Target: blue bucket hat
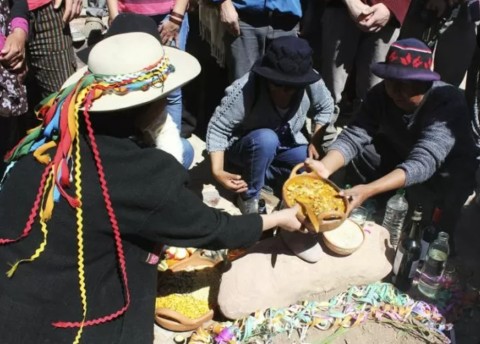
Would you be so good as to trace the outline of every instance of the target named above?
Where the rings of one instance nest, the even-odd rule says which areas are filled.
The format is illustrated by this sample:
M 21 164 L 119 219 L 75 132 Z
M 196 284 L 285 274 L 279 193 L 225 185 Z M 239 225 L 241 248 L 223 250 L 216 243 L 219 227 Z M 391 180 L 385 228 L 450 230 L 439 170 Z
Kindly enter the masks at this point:
M 317 81 L 322 77 L 312 68 L 313 64 L 312 57 L 313 51 L 306 40 L 292 36 L 284 36 L 273 40 L 262 57 L 256 62 L 252 68 L 252 72 L 276 83 L 288 86 L 299 87 L 304 87 Z

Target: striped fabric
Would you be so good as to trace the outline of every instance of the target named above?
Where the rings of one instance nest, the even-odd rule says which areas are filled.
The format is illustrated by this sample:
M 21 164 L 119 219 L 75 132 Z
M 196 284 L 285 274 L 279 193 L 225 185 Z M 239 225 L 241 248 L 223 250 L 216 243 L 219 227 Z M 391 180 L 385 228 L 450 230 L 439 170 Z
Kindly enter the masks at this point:
M 146 15 L 150 16 L 154 15 L 171 13 L 170 12 L 174 5 L 174 0 L 119 0 L 118 5 L 119 11 L 123 13 L 134 13 Z
M 76 62 L 69 25 L 62 22 L 63 9 L 55 12 L 52 2 L 48 4 L 30 12 L 30 21 L 31 35 L 28 45 L 28 55 L 29 71 L 34 77 L 36 85 L 37 85 L 42 99 L 54 92 L 58 91 L 64 82 L 76 69 Z

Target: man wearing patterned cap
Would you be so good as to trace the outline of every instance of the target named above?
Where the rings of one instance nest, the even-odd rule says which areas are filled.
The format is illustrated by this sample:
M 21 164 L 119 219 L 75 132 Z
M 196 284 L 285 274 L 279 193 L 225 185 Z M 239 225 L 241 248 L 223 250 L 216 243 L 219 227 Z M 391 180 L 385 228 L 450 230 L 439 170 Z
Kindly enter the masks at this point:
M 474 174 L 477 166 L 475 149 L 469 114 L 464 95 L 458 88 L 440 81 L 440 76 L 432 70 L 432 53 L 424 43 L 415 39 L 402 39 L 391 45 L 385 61 L 372 65 L 372 72 L 385 80 L 370 90 L 364 103 L 352 123 L 345 128 L 334 143 L 329 148 L 325 157 L 321 161 L 306 160 L 309 166 L 325 177 L 329 177 L 343 166 L 347 165 L 347 175 L 356 186 L 343 192 L 352 198 L 352 208 L 358 206 L 371 197 L 400 188 L 407 187 L 407 198 L 411 205 L 422 203 L 427 221 L 434 207 L 440 207 L 443 211 L 439 227 L 443 230 L 451 233 L 454 229 L 462 207 L 474 186 Z

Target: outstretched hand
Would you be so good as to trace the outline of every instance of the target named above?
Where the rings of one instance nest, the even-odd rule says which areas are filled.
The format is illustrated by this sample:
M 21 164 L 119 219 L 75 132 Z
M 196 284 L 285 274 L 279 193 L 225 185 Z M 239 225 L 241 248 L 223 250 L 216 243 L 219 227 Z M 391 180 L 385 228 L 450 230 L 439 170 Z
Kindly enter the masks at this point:
M 299 231 L 304 228 L 303 224 L 298 220 L 297 215 L 298 211 L 300 210 L 300 206 L 297 204 L 290 208 L 286 208 L 269 214 L 261 215 L 263 219 L 263 229 L 269 229 L 277 226 L 285 230 L 290 232 Z
M 346 197 L 349 201 L 349 209 L 347 209 L 347 213 L 350 213 L 351 210 L 362 205 L 372 195 L 371 190 L 369 186 L 364 184 L 359 184 L 349 189 L 341 190 L 339 194 Z
M 223 170 L 218 172 L 213 173 L 216 180 L 226 189 L 232 191 L 236 193 L 242 193 L 247 191 L 247 183 L 242 179 L 241 175 L 235 174 L 230 173 Z
M 323 163 L 322 161 L 315 160 L 311 158 L 307 158 L 304 163 L 305 163 L 306 168 L 313 171 L 323 178 L 328 179 L 331 173 L 330 172 Z

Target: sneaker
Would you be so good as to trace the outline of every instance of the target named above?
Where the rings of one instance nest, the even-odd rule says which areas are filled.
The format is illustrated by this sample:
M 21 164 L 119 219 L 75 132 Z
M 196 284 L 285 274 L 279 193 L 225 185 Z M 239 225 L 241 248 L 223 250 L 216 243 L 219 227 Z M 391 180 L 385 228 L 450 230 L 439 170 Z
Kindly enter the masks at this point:
M 86 37 L 84 35 L 81 31 L 76 31 L 76 30 L 72 28 L 71 31 L 72 41 L 75 43 L 81 42 L 85 41 Z
M 258 199 L 256 198 L 251 198 L 247 200 L 243 200 L 242 196 L 238 196 L 237 201 L 237 205 L 240 210 L 242 214 L 247 214 L 258 213 Z
M 83 30 L 83 34 L 86 39 L 90 41 L 94 38 L 90 36 L 101 36 L 106 29 L 106 28 L 101 18 L 93 17 L 87 17 L 85 21 L 85 25 Z

